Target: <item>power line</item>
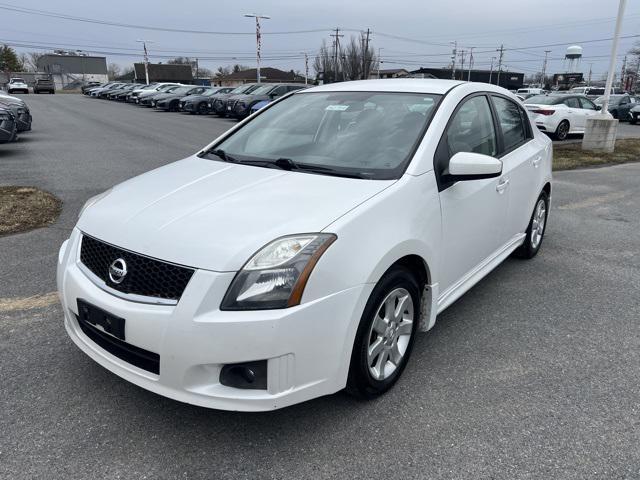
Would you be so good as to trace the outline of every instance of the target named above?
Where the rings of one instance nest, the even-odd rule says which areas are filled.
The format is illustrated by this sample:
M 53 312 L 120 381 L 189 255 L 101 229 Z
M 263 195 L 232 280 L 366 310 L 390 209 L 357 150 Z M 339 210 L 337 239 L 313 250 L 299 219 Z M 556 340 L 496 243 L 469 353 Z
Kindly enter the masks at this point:
M 179 33 L 218 35 L 254 36 L 255 32 L 212 31 L 173 28 L 123 23 L 76 16 L 48 11 L 15 6 L 8 4 L 0 3 L 0 9 L 26 14 L 86 23 L 105 25 L 123 28 L 132 28 L 140 30 L 146 30 Z M 296 34 L 317 33 L 326 31 L 325 27 L 316 29 L 285 31 L 262 32 L 263 35 L 283 35 Z

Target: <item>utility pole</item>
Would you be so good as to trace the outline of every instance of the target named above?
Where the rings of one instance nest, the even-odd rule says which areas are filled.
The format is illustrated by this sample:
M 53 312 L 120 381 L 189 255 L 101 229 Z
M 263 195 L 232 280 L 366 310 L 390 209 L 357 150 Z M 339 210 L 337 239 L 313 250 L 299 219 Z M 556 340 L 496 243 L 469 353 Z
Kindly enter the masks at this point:
M 144 40 L 140 39 L 135 41 L 143 44 L 144 63 L 146 84 L 148 85 L 149 83 L 149 77 L 148 66 L 149 62 L 148 53 L 146 45 L 146 43 L 154 43 L 147 40 Z
M 198 58 L 195 59 L 196 73 L 196 81 L 199 77 L 199 65 Z
M 308 85 L 309 67 L 308 58 L 308 54 L 305 52 L 299 52 L 302 53 L 304 55 L 305 61 L 305 85 Z
M 455 79 L 456 62 L 457 54 L 457 40 L 451 43 L 453 43 L 453 48 L 452 55 L 451 60 L 452 58 L 452 79 Z
M 626 82 L 626 72 L 627 56 L 625 55 L 623 59 L 620 82 L 620 88 L 623 89 Z
M 469 65 L 468 70 L 468 76 L 467 80 L 469 83 L 470 79 L 471 70 L 472 68 L 474 59 L 473 56 L 473 51 L 474 47 L 470 47 Z
M 378 50 L 378 65 L 377 78 L 380 79 L 380 68 L 382 63 L 381 54 L 382 47 L 379 47 Z M 640 55 L 639 57 L 639 62 L 640 60 Z
M 336 27 L 335 34 L 330 34 L 331 37 L 334 37 L 333 45 L 334 47 L 334 82 L 338 82 L 338 67 L 339 51 L 340 47 L 339 44 L 340 38 L 344 36 L 339 33 L 339 29 L 340 28 Z
M 589 70 L 587 84 L 587 86 L 590 86 L 592 75 L 592 67 L 593 63 L 590 63 L 589 66 L 590 67 Z
M 370 34 L 370 30 L 368 27 L 363 42 L 363 79 L 367 79 L 368 77 L 367 67 L 368 65 L 368 51 Z
M 502 67 L 502 63 L 504 54 L 504 46 L 505 45 L 501 44 L 500 48 L 495 51 L 499 52 L 498 64 L 497 79 L 497 83 L 496 83 L 499 87 L 500 83 L 500 76 Z
M 542 76 L 541 81 L 542 87 L 543 89 L 546 82 L 546 72 L 547 68 L 548 54 L 552 51 L 550 50 L 545 50 L 545 55 L 543 63 L 542 72 Z
M 490 85 L 492 82 L 492 77 L 494 61 L 495 61 L 496 57 L 491 57 L 490 71 L 489 80 Z
M 461 75 L 460 73 L 461 81 L 464 77 L 464 70 L 466 51 L 463 49 L 461 49 L 460 53 L 461 63 L 460 67 Z
M 253 13 L 251 14 L 244 14 L 244 18 L 245 17 L 255 18 L 256 26 L 256 63 L 257 67 L 256 69 L 257 83 L 261 83 L 260 67 L 261 53 L 261 42 L 260 23 L 260 19 L 269 19 L 272 17 Z
M 640 73 L 640 55 L 638 55 L 637 59 L 636 70 L 634 78 L 633 86 L 634 88 L 634 92 L 637 91 L 638 80 Z

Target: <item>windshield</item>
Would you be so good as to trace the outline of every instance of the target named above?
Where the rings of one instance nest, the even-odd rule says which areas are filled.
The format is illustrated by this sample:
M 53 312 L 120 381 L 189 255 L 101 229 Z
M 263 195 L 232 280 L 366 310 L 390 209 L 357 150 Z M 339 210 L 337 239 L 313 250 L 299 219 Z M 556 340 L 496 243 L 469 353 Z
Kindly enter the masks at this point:
M 613 105 L 617 105 L 621 101 L 624 96 L 618 95 L 610 95 L 609 102 L 609 104 Z M 602 104 L 604 101 L 604 96 L 601 96 L 594 100 L 594 103 L 598 104 Z
M 275 87 L 272 85 L 264 85 L 251 91 L 251 95 L 262 95 L 266 94 Z
M 254 86 L 255 85 L 242 85 L 240 86 L 239 86 L 229 92 L 230 94 L 234 94 L 245 93 L 250 88 Z
M 205 96 L 211 96 L 218 92 L 218 90 L 216 89 L 209 89 L 211 90 L 206 90 L 200 95 Z
M 223 151 L 229 161 L 263 162 L 265 166 L 275 165 L 277 161 L 287 160 L 298 168 L 314 173 L 349 176 L 372 179 L 396 179 L 402 174 L 428 122 L 433 114 L 440 95 L 390 92 L 327 92 L 297 94 L 273 105 L 215 147 L 213 151 Z
M 550 105 L 557 104 L 562 101 L 562 97 L 551 95 L 536 95 L 526 99 L 524 102 L 526 104 L 531 104 Z
M 177 87 L 177 88 L 169 90 L 167 90 L 174 94 L 184 94 L 190 91 L 194 87 Z
M 10 81 L 10 83 L 24 83 L 24 80 L 21 78 L 12 78 Z

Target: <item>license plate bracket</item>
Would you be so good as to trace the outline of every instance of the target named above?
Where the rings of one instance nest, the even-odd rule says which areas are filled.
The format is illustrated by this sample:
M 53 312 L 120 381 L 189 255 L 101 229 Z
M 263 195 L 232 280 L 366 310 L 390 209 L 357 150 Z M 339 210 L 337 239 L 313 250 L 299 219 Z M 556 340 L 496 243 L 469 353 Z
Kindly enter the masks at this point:
M 107 333 L 121 340 L 125 341 L 125 319 L 114 315 L 104 310 L 81 299 L 77 299 L 78 311 L 79 320 L 94 326 L 100 326 Z

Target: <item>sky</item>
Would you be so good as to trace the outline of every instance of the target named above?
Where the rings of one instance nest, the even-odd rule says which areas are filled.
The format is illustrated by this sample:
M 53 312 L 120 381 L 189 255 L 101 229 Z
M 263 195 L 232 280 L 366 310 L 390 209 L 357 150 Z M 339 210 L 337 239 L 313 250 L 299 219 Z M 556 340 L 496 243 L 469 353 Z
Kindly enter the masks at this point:
M 504 44 L 503 69 L 531 74 L 541 71 L 546 49 L 550 50 L 547 73 L 565 72 L 564 56 L 567 46 L 575 44 L 583 46 L 582 72 L 586 75 L 591 67 L 594 80 L 599 80 L 606 74 L 618 5 L 617 0 L 538 0 L 534 1 L 494 0 L 397 0 L 393 2 L 374 0 L 324 0 L 320 1 L 266 0 L 255 1 L 187 0 L 166 2 L 110 0 L 106 2 L 89 2 L 85 0 L 58 0 L 54 2 L 37 0 L 0 0 L 0 43 L 12 44 L 18 52 L 46 52 L 58 48 L 100 53 L 107 52 L 107 61 L 125 67 L 142 60 L 142 47 L 136 40 L 147 39 L 151 62 L 165 61 L 172 56 L 199 57 L 199 65 L 211 69 L 237 63 L 251 67 L 255 66 L 255 20 L 243 17 L 244 13 L 256 13 L 272 17 L 262 21 L 262 65 L 304 72 L 304 51 L 310 56 L 310 72 L 313 76 L 312 60 L 324 39 L 331 46 L 331 29 L 340 28 L 343 42 L 369 28 L 371 44 L 382 60 L 381 69 L 398 68 L 443 67 L 451 62 L 452 42 L 457 41 L 458 51 L 465 50 L 465 63 L 468 67 L 469 50 L 474 49 L 474 68 L 490 68 L 491 58 L 500 56 L 496 49 Z M 623 55 L 640 39 L 640 0 L 627 1 L 621 36 L 638 36 L 620 39 L 616 70 L 621 71 Z M 125 27 L 16 12 L 5 7 L 59 14 L 104 22 L 126 23 L 134 27 Z M 156 28 L 176 29 L 184 32 L 166 32 Z M 203 31 L 209 33 L 187 33 L 183 30 Z M 628 62 L 634 63 L 638 60 L 629 56 Z

